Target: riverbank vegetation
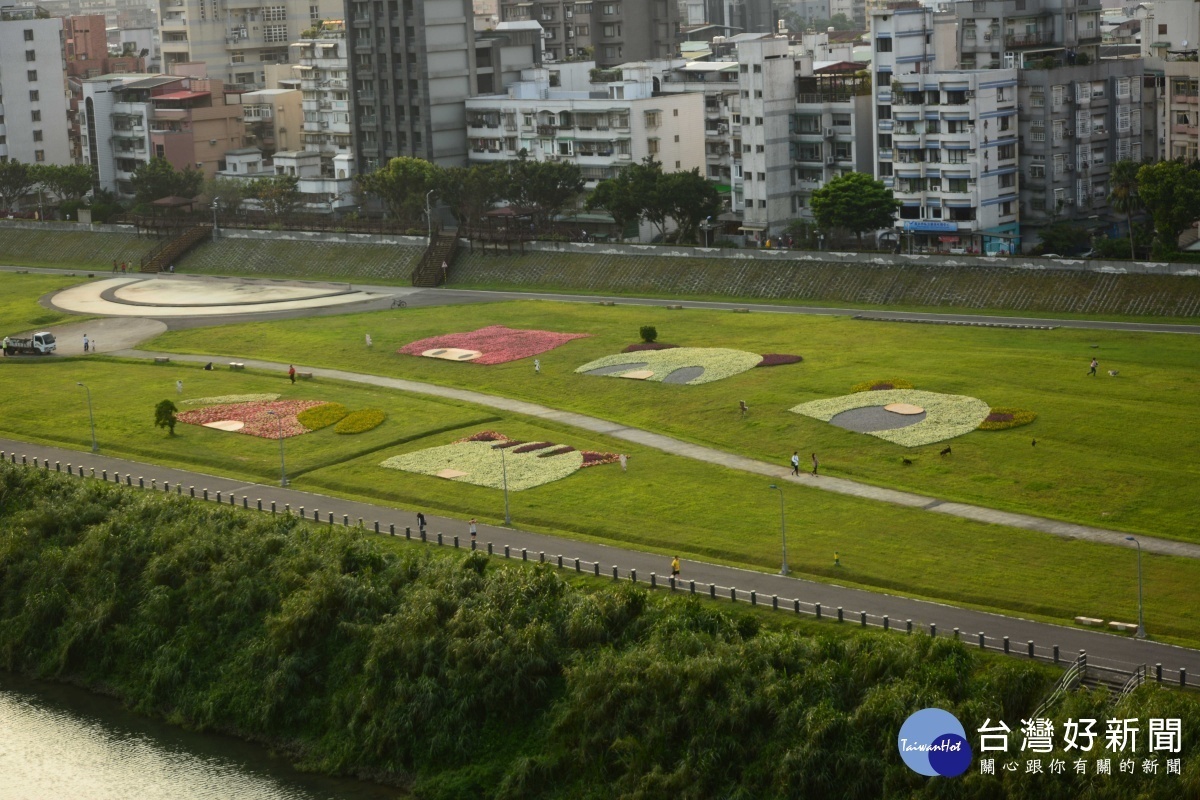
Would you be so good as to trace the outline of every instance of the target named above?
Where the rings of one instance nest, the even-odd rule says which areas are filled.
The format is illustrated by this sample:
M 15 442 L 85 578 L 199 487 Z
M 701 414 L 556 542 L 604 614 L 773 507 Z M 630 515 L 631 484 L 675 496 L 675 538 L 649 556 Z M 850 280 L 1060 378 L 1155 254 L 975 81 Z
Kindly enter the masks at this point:
M 1055 677 L 1047 667 L 976 653 L 953 641 L 772 621 L 751 612 L 647 593 L 638 587 L 566 580 L 547 566 L 497 564 L 481 554 L 443 553 L 354 531 L 309 525 L 292 517 L 263 515 L 2 464 L 0 471 L 0 668 L 100 688 L 141 711 L 202 728 L 226 731 L 286 748 L 311 770 L 365 775 L 408 786 L 423 798 L 806 797 L 872 798 L 1174 798 L 1200 791 L 1200 761 L 1189 747 L 1200 734 L 1195 702 L 1184 694 L 1145 686 L 1111 710 L 1103 693 L 1074 693 L 1056 711 L 1064 716 L 1182 717 L 1184 774 L 1106 776 L 979 774 L 977 767 L 954 781 L 922 778 L 900 764 L 895 736 L 908 714 L 927 705 L 948 709 L 973 733 L 989 717 L 1014 724 L 1038 704 Z

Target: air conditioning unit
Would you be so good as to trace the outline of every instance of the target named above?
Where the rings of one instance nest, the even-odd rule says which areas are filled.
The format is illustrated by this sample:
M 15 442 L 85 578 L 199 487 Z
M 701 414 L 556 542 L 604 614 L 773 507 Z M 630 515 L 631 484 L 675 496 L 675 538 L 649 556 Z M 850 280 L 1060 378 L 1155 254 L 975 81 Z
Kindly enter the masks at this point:
M 1071 138 L 1075 136 L 1075 131 L 1073 130 L 1067 130 L 1065 135 L 1069 138 Z
M 1160 137 L 1160 145 L 1165 145 L 1165 137 Z
M 1074 170 L 1074 166 L 1069 163 L 1065 165 L 1065 171 L 1067 172 L 1071 172 Z
M 825 128 L 824 133 L 824 138 L 833 138 L 835 132 L 833 127 Z
M 966 91 L 965 92 L 965 97 L 968 98 L 974 98 L 976 93 L 972 90 L 968 90 Z
M 835 162 L 835 158 L 832 156 L 827 156 L 825 162 L 828 165 L 833 165 Z

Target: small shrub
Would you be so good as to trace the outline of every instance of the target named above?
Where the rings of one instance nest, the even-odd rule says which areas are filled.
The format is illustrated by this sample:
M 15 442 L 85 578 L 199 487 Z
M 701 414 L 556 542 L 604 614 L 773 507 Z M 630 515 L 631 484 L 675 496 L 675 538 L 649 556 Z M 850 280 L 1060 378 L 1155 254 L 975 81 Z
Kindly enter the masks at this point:
M 386 413 L 378 409 L 364 409 L 350 413 L 337 423 L 334 430 L 338 434 L 354 434 L 361 433 L 371 430 L 384 422 L 386 418 Z
M 1028 424 L 1034 421 L 1037 416 L 1036 412 L 1023 409 L 1004 407 L 995 407 L 990 409 L 988 417 L 978 426 L 980 430 L 1001 430 L 1013 428 Z
M 347 408 L 339 403 L 326 403 L 301 412 L 297 417 L 298 421 L 306 428 L 310 430 L 318 430 L 339 422 L 349 413 Z
M 913 389 L 914 385 L 908 381 L 900 379 L 880 379 L 857 384 L 851 387 L 851 393 L 856 393 L 866 391 L 877 391 L 897 389 Z
M 170 400 L 166 399 L 157 404 L 155 411 L 155 425 L 160 428 L 165 427 L 169 429 L 169 435 L 174 436 L 174 428 L 177 421 L 176 415 L 178 410 L 174 403 Z
M 656 341 L 658 333 L 655 326 L 642 326 L 640 329 L 640 336 L 643 342 L 652 343 Z

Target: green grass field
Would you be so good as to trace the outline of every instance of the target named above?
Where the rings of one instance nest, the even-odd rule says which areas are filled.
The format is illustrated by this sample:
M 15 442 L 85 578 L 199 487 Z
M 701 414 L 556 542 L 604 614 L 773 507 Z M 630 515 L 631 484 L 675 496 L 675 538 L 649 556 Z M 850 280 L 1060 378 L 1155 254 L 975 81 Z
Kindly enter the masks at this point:
M 468 307 L 429 308 L 170 332 L 146 346 L 163 350 L 262 358 L 414 379 L 501 395 L 587 413 L 784 465 L 793 450 L 818 453 L 827 473 L 944 498 L 1120 530 L 1197 541 L 1193 510 L 1200 501 L 1199 430 L 1192 422 L 1200 384 L 1200 344 L 1190 336 L 1099 331 L 978 329 L 855 321 L 847 318 L 752 314 L 545 302 L 509 302 Z M 883 378 L 905 378 L 924 390 L 974 396 L 992 405 L 1031 409 L 1040 416 L 1032 425 L 1007 431 L 977 432 L 952 440 L 952 456 L 938 457 L 943 444 L 909 449 L 788 412 L 800 402 L 845 394 L 854 383 Z M 802 364 L 756 369 L 709 385 L 681 386 L 578 375 L 574 368 L 637 341 L 639 325 L 656 325 L 660 341 L 686 346 L 730 347 L 760 353 L 802 354 Z M 397 355 L 396 348 L 425 336 L 472 329 L 491 324 L 594 334 L 542 355 L 542 375 L 534 376 L 530 359 L 490 367 Z M 1084 377 L 1092 355 L 1101 361 L 1099 377 Z M 752 410 L 745 421 L 736 413 L 740 399 Z M 371 351 L 362 346 L 364 332 L 375 338 Z
M 175 438 L 153 426 L 153 406 L 162 398 L 175 398 L 174 380 L 183 379 L 186 397 L 277 391 L 284 399 L 311 398 L 386 409 L 389 421 L 367 434 L 340 437 L 328 429 L 285 440 L 288 468 L 295 488 L 385 503 L 399 509 L 434 511 L 498 522 L 503 516 L 503 497 L 499 491 L 377 467 L 388 456 L 444 444 L 480 429 L 495 429 L 522 440 L 554 440 L 581 448 L 630 453 L 629 473 L 614 465 L 590 467 L 560 481 L 509 495 L 514 523 L 525 528 L 620 543 L 660 553 L 773 570 L 778 566 L 778 504 L 765 479 L 558 426 L 490 412 L 468 405 L 337 383 L 303 382 L 293 386 L 279 375 L 202 371 L 198 366 L 144 364 L 106 358 L 0 362 L 0 395 L 23 400 L 4 403 L 0 433 L 87 451 L 90 445 L 86 402 L 75 381 L 84 381 L 92 391 L 101 452 L 267 483 L 278 475 L 278 442 L 180 424 Z M 792 570 L 818 578 L 1063 622 L 1078 614 L 1125 620 L 1135 614 L 1137 582 L 1132 553 L 1124 550 L 952 518 L 789 485 L 784 488 L 790 520 L 789 559 Z M 1147 623 L 1162 638 L 1200 643 L 1200 616 L 1195 610 L 1194 587 L 1200 583 L 1200 560 L 1147 556 Z M 833 552 L 840 552 L 842 567 L 833 567 Z
M 98 273 L 110 273 L 113 260 L 128 261 L 135 272 L 140 258 L 162 241 L 151 237 L 138 237 L 132 233 L 97 233 L 84 230 L 74 231 L 31 230 L 0 226 L 0 264 L 84 270 L 92 270 Z
M 0 275 L 0 320 L 0 337 L 60 323 L 85 320 L 90 317 L 71 315 L 44 307 L 38 301 L 42 296 L 81 283 L 81 278 L 51 274 L 23 274 L 8 273 Z

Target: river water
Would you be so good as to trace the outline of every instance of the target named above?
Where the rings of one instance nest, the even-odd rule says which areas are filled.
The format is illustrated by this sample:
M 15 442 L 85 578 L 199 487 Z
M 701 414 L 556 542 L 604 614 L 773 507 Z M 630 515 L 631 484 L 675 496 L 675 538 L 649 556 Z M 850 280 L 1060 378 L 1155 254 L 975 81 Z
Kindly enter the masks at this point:
M 293 769 L 288 762 L 263 748 L 230 737 L 192 732 L 125 711 L 116 701 L 71 687 L 32 681 L 0 672 L 0 800 L 399 800 L 409 796 L 377 784 L 305 774 Z

